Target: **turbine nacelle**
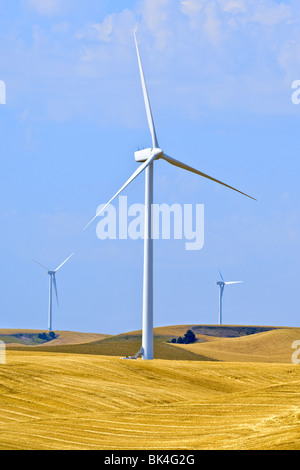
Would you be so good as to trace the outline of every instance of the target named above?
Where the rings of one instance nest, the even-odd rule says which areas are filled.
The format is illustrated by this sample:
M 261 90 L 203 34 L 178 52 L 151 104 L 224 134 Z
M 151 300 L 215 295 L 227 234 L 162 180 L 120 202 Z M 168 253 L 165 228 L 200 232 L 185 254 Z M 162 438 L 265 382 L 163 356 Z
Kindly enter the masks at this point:
M 136 163 L 137 162 L 144 162 L 148 160 L 151 157 L 155 155 L 156 155 L 156 159 L 161 158 L 163 155 L 163 151 L 159 148 L 147 148 L 135 152 L 134 155 Z

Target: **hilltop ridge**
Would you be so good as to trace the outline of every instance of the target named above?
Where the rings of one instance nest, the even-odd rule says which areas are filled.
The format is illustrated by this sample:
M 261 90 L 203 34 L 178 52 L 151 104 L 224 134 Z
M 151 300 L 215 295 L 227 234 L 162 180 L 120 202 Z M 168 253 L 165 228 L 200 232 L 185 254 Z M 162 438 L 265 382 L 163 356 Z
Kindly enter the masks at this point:
M 300 340 L 300 328 L 294 327 L 259 326 L 225 325 L 174 325 L 154 328 L 154 349 L 155 359 L 205 361 L 240 362 L 291 362 L 292 344 L 295 340 Z M 25 350 L 66 353 L 125 357 L 134 355 L 140 348 L 143 334 L 140 330 L 114 335 L 91 333 L 85 333 L 65 331 L 55 331 L 56 339 L 42 343 L 29 343 L 30 335 L 36 335 L 39 330 L 0 330 L 0 339 L 6 343 L 7 349 L 16 350 Z M 188 329 L 193 330 L 197 340 L 191 344 L 175 344 L 171 342 L 174 337 L 183 336 Z M 20 331 L 25 339 L 23 345 L 20 341 Z M 13 340 L 18 337 L 18 341 Z

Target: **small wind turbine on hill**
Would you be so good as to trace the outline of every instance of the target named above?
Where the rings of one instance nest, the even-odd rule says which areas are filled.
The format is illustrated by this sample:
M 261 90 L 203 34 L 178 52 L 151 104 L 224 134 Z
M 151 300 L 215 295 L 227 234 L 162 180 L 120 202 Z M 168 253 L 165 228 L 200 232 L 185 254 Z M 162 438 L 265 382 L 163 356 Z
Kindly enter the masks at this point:
M 49 276 L 49 296 L 48 317 L 48 328 L 51 332 L 52 328 L 52 297 L 53 285 L 54 287 L 55 293 L 56 295 L 57 305 L 59 304 L 58 300 L 58 296 L 56 280 L 56 274 L 59 269 L 75 254 L 73 252 L 69 257 L 62 262 L 55 270 L 51 270 L 47 267 L 37 261 L 33 260 L 33 261 L 41 266 L 45 269 L 46 269 Z
M 85 229 L 89 226 L 94 219 L 99 216 L 112 201 L 137 177 L 145 170 L 145 212 L 144 235 L 144 270 L 143 293 L 143 314 L 142 343 L 141 352 L 143 359 L 153 359 L 153 250 L 152 227 L 152 213 L 151 209 L 153 202 L 153 194 L 154 162 L 161 159 L 175 166 L 206 178 L 246 196 L 254 200 L 254 198 L 202 172 L 197 170 L 186 164 L 172 158 L 163 152 L 158 143 L 144 75 L 136 35 L 134 35 L 139 69 L 148 123 L 152 139 L 152 147 L 135 152 L 135 160 L 141 164 L 138 168 L 126 182 L 110 200 L 101 209 L 90 222 L 86 225 Z
M 221 280 L 216 282 L 216 283 L 219 287 L 219 324 L 222 325 L 222 302 L 225 285 L 238 284 L 244 282 L 242 281 L 224 281 L 224 280 L 220 270 L 219 272 Z

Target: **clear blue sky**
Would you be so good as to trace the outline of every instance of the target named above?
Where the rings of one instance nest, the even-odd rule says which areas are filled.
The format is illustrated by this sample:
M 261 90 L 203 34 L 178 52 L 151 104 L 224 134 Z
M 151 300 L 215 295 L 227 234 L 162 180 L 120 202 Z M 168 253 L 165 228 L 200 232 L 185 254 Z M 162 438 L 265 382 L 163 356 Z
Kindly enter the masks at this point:
M 143 240 L 99 240 L 96 236 L 96 223 L 83 233 L 83 228 L 94 215 L 99 204 L 106 202 L 135 170 L 134 151 L 151 144 L 143 101 L 132 31 L 136 28 L 160 146 L 169 154 L 256 197 L 257 203 L 234 192 L 160 161 L 155 166 L 155 203 L 205 204 L 205 244 L 201 251 L 186 251 L 181 240 L 155 241 L 154 272 L 154 326 L 174 324 L 217 324 L 218 318 L 217 261 L 225 279 L 245 281 L 224 291 L 223 318 L 226 324 L 300 326 L 298 294 L 300 253 L 299 249 L 300 233 L 299 141 L 300 107 L 291 103 L 292 81 L 300 79 L 300 2 L 265 0 L 146 0 L 137 1 L 60 0 L 0 0 L 0 79 L 6 82 L 8 104 L 0 106 L 0 147 L 1 169 L 0 200 L 1 232 L 1 265 L 0 328 L 47 328 L 48 276 L 32 259 L 54 268 L 74 250 L 76 254 L 57 274 L 60 307 L 54 304 L 53 329 L 106 333 L 117 333 L 140 329 L 142 317 Z M 129 203 L 144 203 L 144 175 L 125 191 Z

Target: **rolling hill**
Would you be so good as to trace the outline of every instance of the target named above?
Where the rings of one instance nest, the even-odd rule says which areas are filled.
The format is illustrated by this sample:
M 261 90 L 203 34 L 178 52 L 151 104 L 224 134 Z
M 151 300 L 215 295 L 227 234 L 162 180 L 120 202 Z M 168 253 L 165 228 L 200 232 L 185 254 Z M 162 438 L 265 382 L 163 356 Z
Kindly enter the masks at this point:
M 85 343 L 109 337 L 110 335 L 91 333 L 87 333 L 64 331 L 54 332 L 57 337 L 54 339 L 46 341 L 39 339 L 39 335 L 49 333 L 42 330 L 11 329 L 0 329 L 0 340 L 4 342 L 9 348 L 24 345 L 30 346 L 41 345 L 45 346 L 49 345 L 76 344 Z
M 1 410 L 0 425 L 0 450 L 11 450 L 111 450 L 149 449 L 181 451 L 182 449 L 235 450 L 300 450 L 300 411 L 299 398 L 300 368 L 292 364 L 236 363 L 179 360 L 125 361 L 117 357 L 79 354 L 63 354 L 37 351 L 30 347 L 24 351 L 7 350 L 7 364 L 0 367 Z
M 37 330 L 0 330 L 0 339 L 6 337 L 6 364 L 0 364 L 1 411 L 0 422 L 0 450 L 7 450 L 141 450 L 289 450 L 300 450 L 300 367 L 291 362 L 291 345 L 294 340 L 300 340 L 300 328 L 240 326 L 181 325 L 155 328 L 155 361 L 121 360 L 124 355 L 136 353 L 141 344 L 141 331 L 136 331 L 113 336 L 70 332 L 55 332 L 58 338 L 41 344 L 36 344 Z M 170 344 L 173 337 L 183 336 L 187 329 L 193 329 L 197 339 L 193 344 Z
M 293 341 L 300 339 L 300 328 L 293 328 L 268 326 L 212 325 L 173 325 L 175 326 L 158 327 L 154 329 L 154 353 L 156 359 L 204 361 L 245 362 L 265 362 L 290 363 L 293 350 L 291 349 Z M 5 330 L 0 330 L 0 340 L 10 333 L 10 340 L 7 344 L 7 348 L 16 350 L 33 349 L 37 351 L 44 351 L 60 353 L 85 354 L 124 357 L 134 355 L 139 349 L 141 345 L 141 331 L 129 332 L 117 335 L 111 335 L 69 332 L 62 331 L 56 332 L 57 338 L 42 344 L 22 344 L 13 342 L 14 335 L 18 335 L 21 331 Z M 189 328 L 196 334 L 196 342 L 188 345 L 171 343 L 172 338 L 182 336 Z M 37 333 L 37 331 L 22 331 L 23 335 Z
M 281 328 L 261 332 L 251 335 L 230 338 L 226 338 L 202 336 L 198 336 L 198 341 L 189 345 L 175 345 L 179 348 L 193 352 L 195 354 L 200 354 L 219 361 L 230 362 L 240 362 L 291 363 L 291 357 L 294 350 L 292 347 L 293 342 L 300 339 L 300 328 Z

